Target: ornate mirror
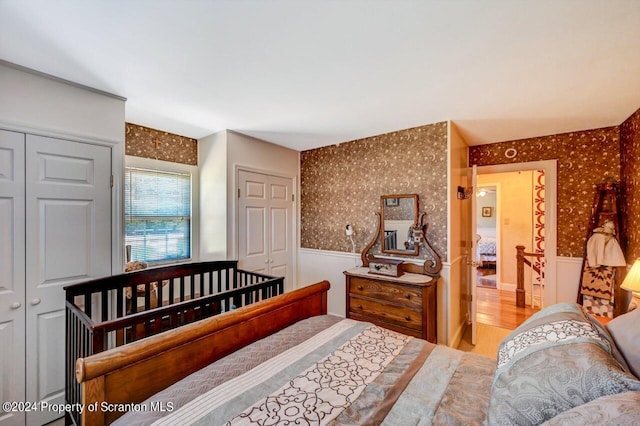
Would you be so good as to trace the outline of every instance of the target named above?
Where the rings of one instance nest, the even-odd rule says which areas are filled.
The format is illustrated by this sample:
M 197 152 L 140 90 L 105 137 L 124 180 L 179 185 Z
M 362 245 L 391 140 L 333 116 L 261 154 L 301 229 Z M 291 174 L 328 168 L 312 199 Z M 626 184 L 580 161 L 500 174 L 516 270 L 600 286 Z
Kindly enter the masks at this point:
M 418 226 L 418 195 L 414 194 L 401 194 L 399 195 L 385 195 L 381 196 L 381 225 L 382 229 L 381 242 L 381 251 L 385 253 L 417 256 L 419 253 L 419 245 L 414 242 L 413 234 L 414 226 Z

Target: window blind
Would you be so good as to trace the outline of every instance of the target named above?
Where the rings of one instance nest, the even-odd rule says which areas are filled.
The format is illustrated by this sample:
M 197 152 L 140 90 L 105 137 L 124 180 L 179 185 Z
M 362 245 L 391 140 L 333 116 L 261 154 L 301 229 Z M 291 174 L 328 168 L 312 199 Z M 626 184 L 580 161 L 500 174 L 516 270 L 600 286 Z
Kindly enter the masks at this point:
M 191 174 L 125 167 L 125 244 L 131 247 L 131 260 L 145 261 L 150 263 L 186 259 L 191 257 Z

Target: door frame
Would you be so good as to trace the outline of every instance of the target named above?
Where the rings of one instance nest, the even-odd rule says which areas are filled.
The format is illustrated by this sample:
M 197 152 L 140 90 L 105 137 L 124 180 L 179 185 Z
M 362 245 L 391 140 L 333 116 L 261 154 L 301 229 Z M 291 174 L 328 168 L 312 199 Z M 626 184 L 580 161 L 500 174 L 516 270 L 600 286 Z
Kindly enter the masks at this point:
M 478 174 L 487 174 L 511 172 L 530 170 L 545 170 L 545 213 L 544 217 L 545 223 L 545 282 L 544 297 L 545 305 L 549 305 L 557 303 L 557 160 L 548 160 L 503 164 L 496 165 L 478 166 Z
M 241 171 L 256 173 L 283 178 L 291 180 L 293 197 L 291 221 L 292 230 L 290 238 L 291 249 L 291 281 L 284 292 L 298 288 L 297 273 L 298 225 L 298 215 L 300 199 L 298 195 L 298 176 L 271 170 L 240 164 L 234 164 L 232 183 L 232 190 L 229 196 L 234 200 L 229 204 L 232 209 L 230 217 L 231 223 L 228 224 L 231 234 L 228 241 L 231 245 L 228 249 L 228 253 L 232 253 L 234 259 L 239 260 L 239 198 L 237 194 L 240 189 L 239 184 L 240 180 L 239 175 Z

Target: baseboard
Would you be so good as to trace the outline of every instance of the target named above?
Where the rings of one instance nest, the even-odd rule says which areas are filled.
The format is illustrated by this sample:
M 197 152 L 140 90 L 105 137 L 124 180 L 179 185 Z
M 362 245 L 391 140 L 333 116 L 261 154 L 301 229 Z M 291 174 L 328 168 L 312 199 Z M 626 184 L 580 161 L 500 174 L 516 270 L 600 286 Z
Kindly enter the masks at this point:
M 459 345 L 462 340 L 467 326 L 467 321 L 463 321 L 458 327 L 456 331 L 453 335 L 451 341 L 448 346 L 454 348 L 458 348 Z
M 517 286 L 516 284 L 504 283 L 500 283 L 499 289 L 507 291 L 515 292 L 517 288 Z

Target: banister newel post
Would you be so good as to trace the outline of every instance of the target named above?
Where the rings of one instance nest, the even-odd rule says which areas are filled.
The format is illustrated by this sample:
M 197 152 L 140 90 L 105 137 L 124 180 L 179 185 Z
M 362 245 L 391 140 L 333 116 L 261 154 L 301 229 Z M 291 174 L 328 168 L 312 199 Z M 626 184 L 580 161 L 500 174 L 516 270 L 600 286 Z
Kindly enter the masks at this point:
M 525 247 L 522 245 L 516 245 L 517 255 L 516 254 L 517 261 L 517 277 L 516 300 L 516 307 L 525 307 L 525 300 L 524 277 L 524 264 L 525 256 L 524 251 Z

